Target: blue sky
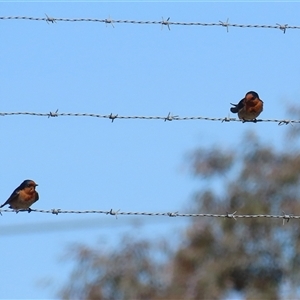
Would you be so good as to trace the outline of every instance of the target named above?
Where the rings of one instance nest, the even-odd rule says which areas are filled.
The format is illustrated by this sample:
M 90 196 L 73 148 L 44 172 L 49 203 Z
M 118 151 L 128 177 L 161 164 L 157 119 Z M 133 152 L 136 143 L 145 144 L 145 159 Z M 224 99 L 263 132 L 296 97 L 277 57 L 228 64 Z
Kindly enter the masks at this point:
M 170 112 L 181 117 L 190 116 L 223 117 L 229 116 L 230 102 L 236 103 L 250 90 L 257 90 L 266 107 L 260 117 L 264 119 L 284 119 L 289 117 L 286 113 L 286 104 L 297 104 L 300 95 L 299 30 L 288 29 L 284 35 L 279 29 L 230 28 L 228 33 L 224 27 L 171 26 L 171 30 L 155 25 L 114 24 L 114 28 L 101 23 L 83 22 L 59 22 L 52 24 L 40 21 L 0 20 L 1 60 L 0 112 L 49 112 L 57 109 L 61 112 L 154 116 L 165 116 Z M 202 185 L 189 174 L 187 156 L 194 148 L 217 145 L 223 148 L 239 146 L 240 138 L 250 129 L 276 147 L 283 147 L 281 138 L 286 132 L 286 128 L 275 123 L 227 123 L 202 121 L 116 120 L 112 123 L 106 119 L 71 117 L 52 118 L 25 116 L 0 116 L 1 159 L 1 181 L 0 196 L 3 202 L 24 179 L 30 178 L 37 182 L 40 199 L 32 208 L 78 210 L 110 210 L 158 212 L 188 211 L 194 194 Z M 129 216 L 83 215 L 57 215 L 34 213 L 4 213 L 0 220 L 1 246 L 0 299 L 53 299 L 57 290 L 67 278 L 72 265 L 63 256 L 70 245 L 75 242 L 108 247 L 115 244 L 126 231 L 137 237 L 171 237 L 178 240 L 188 221 L 181 218 L 143 217 L 137 220 L 139 227 L 134 226 L 137 218 Z M 217 22 L 229 19 L 229 23 L 272 25 L 280 24 L 299 25 L 299 3 L 222 2 L 142 3 L 129 2 L 65 3 L 47 2 L 16 3 L 0 2 L 1 16 L 20 16 L 68 18 L 87 18 L 160 21 L 162 17 L 179 22 Z M 51 283 L 49 288 L 42 287 L 44 282 Z

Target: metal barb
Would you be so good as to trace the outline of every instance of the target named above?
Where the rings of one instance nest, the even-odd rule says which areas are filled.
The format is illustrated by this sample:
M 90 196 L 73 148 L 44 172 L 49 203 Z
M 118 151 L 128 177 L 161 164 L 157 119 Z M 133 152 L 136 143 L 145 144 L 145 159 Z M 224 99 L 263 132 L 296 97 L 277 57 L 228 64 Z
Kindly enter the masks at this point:
M 168 212 L 167 215 L 170 217 L 177 217 L 178 213 L 178 211 L 173 213 L 172 212 Z
M 225 122 L 230 122 L 231 120 L 231 118 L 229 117 L 224 117 L 226 118 L 222 119 L 221 123 L 222 121 L 222 123 Z
M 170 113 L 172 112 L 169 112 L 167 116 L 167 117 L 164 118 L 164 121 L 170 121 L 175 120 L 173 119 L 180 117 L 178 115 L 174 116 Z
M 286 32 L 287 27 L 288 29 L 288 24 L 280 25 L 282 24 L 276 23 L 276 25 L 278 25 L 280 30 L 282 30 L 285 35 Z
M 287 214 L 286 215 L 284 211 L 282 211 L 283 215 L 283 225 L 285 225 L 285 220 L 287 224 L 290 220 L 291 218 L 291 215 Z
M 54 24 L 52 23 L 56 23 L 56 22 L 55 18 L 50 17 L 46 14 L 45 14 L 47 18 L 46 17 L 46 21 L 48 24 L 50 23 Z
M 232 213 L 225 212 L 227 213 L 226 216 L 228 218 L 233 218 L 236 222 L 236 218 L 235 215 L 237 211 L 236 211 Z
M 58 108 L 55 112 L 51 112 L 51 110 L 48 115 L 48 118 L 53 117 L 58 117 Z
M 117 216 L 120 211 L 120 209 L 116 211 L 112 211 L 114 210 L 112 209 L 106 214 L 115 215 L 116 217 L 116 219 L 118 219 Z
M 229 32 L 229 25 L 231 24 L 228 23 L 229 19 L 228 17 L 226 21 L 227 22 L 219 21 L 221 26 L 226 27 L 227 33 Z
M 167 20 L 163 20 L 165 19 L 162 17 L 161 26 L 161 30 L 162 30 L 164 25 L 166 25 L 170 31 L 170 25 L 169 27 L 170 24 L 169 23 L 170 17 L 167 18 Z
M 109 15 L 109 18 L 104 20 L 105 24 L 106 22 L 106 26 L 107 28 L 107 24 L 111 24 L 113 28 L 115 28 L 113 22 L 113 21 L 110 17 Z
M 118 114 L 114 115 L 111 113 L 109 116 L 109 120 L 110 118 L 112 122 L 118 117 Z
M 279 126 L 283 125 L 287 125 L 290 124 L 291 121 L 289 120 L 283 120 L 278 123 Z
M 61 209 L 52 209 L 51 212 L 53 214 L 58 215 L 61 211 Z

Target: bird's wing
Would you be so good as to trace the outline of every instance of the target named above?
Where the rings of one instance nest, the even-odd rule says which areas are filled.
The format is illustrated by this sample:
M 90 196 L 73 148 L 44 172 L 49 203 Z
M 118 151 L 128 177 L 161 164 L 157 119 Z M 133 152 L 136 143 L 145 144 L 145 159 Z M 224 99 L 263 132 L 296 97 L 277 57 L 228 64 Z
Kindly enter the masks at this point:
M 10 203 L 10 201 L 11 201 L 19 195 L 19 190 L 18 188 L 13 191 L 13 192 L 4 204 L 1 205 L 0 208 Z

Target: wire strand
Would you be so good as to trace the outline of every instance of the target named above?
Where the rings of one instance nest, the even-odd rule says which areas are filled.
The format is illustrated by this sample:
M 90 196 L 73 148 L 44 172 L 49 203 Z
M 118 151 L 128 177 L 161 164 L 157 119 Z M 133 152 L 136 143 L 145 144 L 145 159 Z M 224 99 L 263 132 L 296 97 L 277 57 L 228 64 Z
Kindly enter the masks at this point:
M 110 211 L 100 210 L 70 210 L 52 209 L 48 210 L 38 209 L 24 209 L 18 210 L 4 209 L 0 209 L 0 214 L 4 212 L 8 213 L 11 212 L 17 213 L 22 212 L 27 212 L 31 213 L 32 212 L 52 214 L 56 215 L 61 214 L 99 214 L 112 215 L 117 217 L 118 215 L 137 216 L 154 216 L 177 217 L 202 217 L 225 218 L 229 218 L 235 220 L 239 218 L 266 218 L 271 219 L 273 218 L 286 220 L 287 222 L 291 219 L 300 219 L 300 215 L 287 214 L 283 212 L 284 213 L 280 215 L 258 214 L 236 214 L 236 211 L 232 213 L 221 214 L 203 213 L 179 213 L 178 211 L 174 212 L 127 212 L 119 210 L 115 210 L 111 209 Z
M 90 113 L 58 113 L 58 109 L 54 112 L 45 113 L 29 112 L 0 112 L 0 116 L 15 116 L 24 115 L 44 117 L 89 117 L 109 119 L 113 122 L 116 119 L 131 119 L 152 120 L 175 121 L 198 120 L 212 121 L 231 122 L 250 122 L 254 123 L 261 122 L 274 122 L 279 124 L 277 125 L 284 125 L 296 123 L 300 123 L 300 120 L 278 119 L 265 119 L 245 120 L 241 120 L 237 118 L 225 117 L 218 118 L 198 116 L 192 116 L 180 117 L 177 115 L 173 115 L 169 112 L 167 116 L 122 116 L 118 114 L 113 114 L 105 115 Z
M 0 20 L 16 20 L 39 21 L 45 21 L 49 24 L 50 23 L 65 22 L 96 22 L 100 23 L 111 24 L 114 28 L 113 24 L 118 23 L 128 24 L 147 25 L 156 25 L 167 26 L 170 31 L 170 25 L 183 26 L 202 26 L 206 27 L 211 26 L 225 27 L 228 33 L 228 27 L 249 28 L 276 29 L 280 29 L 285 33 L 287 29 L 300 29 L 300 26 L 291 26 L 287 24 L 282 24 L 276 23 L 276 25 L 252 24 L 242 24 L 228 23 L 229 19 L 226 21 L 221 21 L 212 23 L 198 22 L 180 22 L 170 21 L 170 17 L 165 20 L 162 16 L 162 20 L 158 21 L 129 20 L 116 20 L 109 18 L 104 19 L 92 18 L 62 18 L 50 17 L 45 13 L 46 17 L 15 16 L 0 16 Z

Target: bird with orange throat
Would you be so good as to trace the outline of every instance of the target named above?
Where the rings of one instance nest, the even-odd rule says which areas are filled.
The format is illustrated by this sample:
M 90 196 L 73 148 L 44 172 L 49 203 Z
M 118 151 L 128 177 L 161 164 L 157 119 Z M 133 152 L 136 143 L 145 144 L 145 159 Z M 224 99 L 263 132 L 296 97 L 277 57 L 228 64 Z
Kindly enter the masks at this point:
M 259 97 L 257 93 L 253 91 L 249 91 L 245 96 L 244 98 L 240 100 L 238 104 L 235 104 L 229 103 L 234 106 L 229 110 L 233 113 L 237 113 L 240 120 L 247 121 L 251 120 L 255 122 L 257 121 L 256 119 L 260 114 L 263 110 L 263 102 Z
M 39 195 L 37 191 L 35 189 L 38 184 L 37 184 L 32 180 L 24 180 L 13 192 L 6 202 L 0 206 L 0 208 L 1 208 L 6 205 L 11 205 L 8 207 L 17 211 L 20 210 L 26 210 L 31 211 L 30 206 L 34 203 L 39 200 Z

